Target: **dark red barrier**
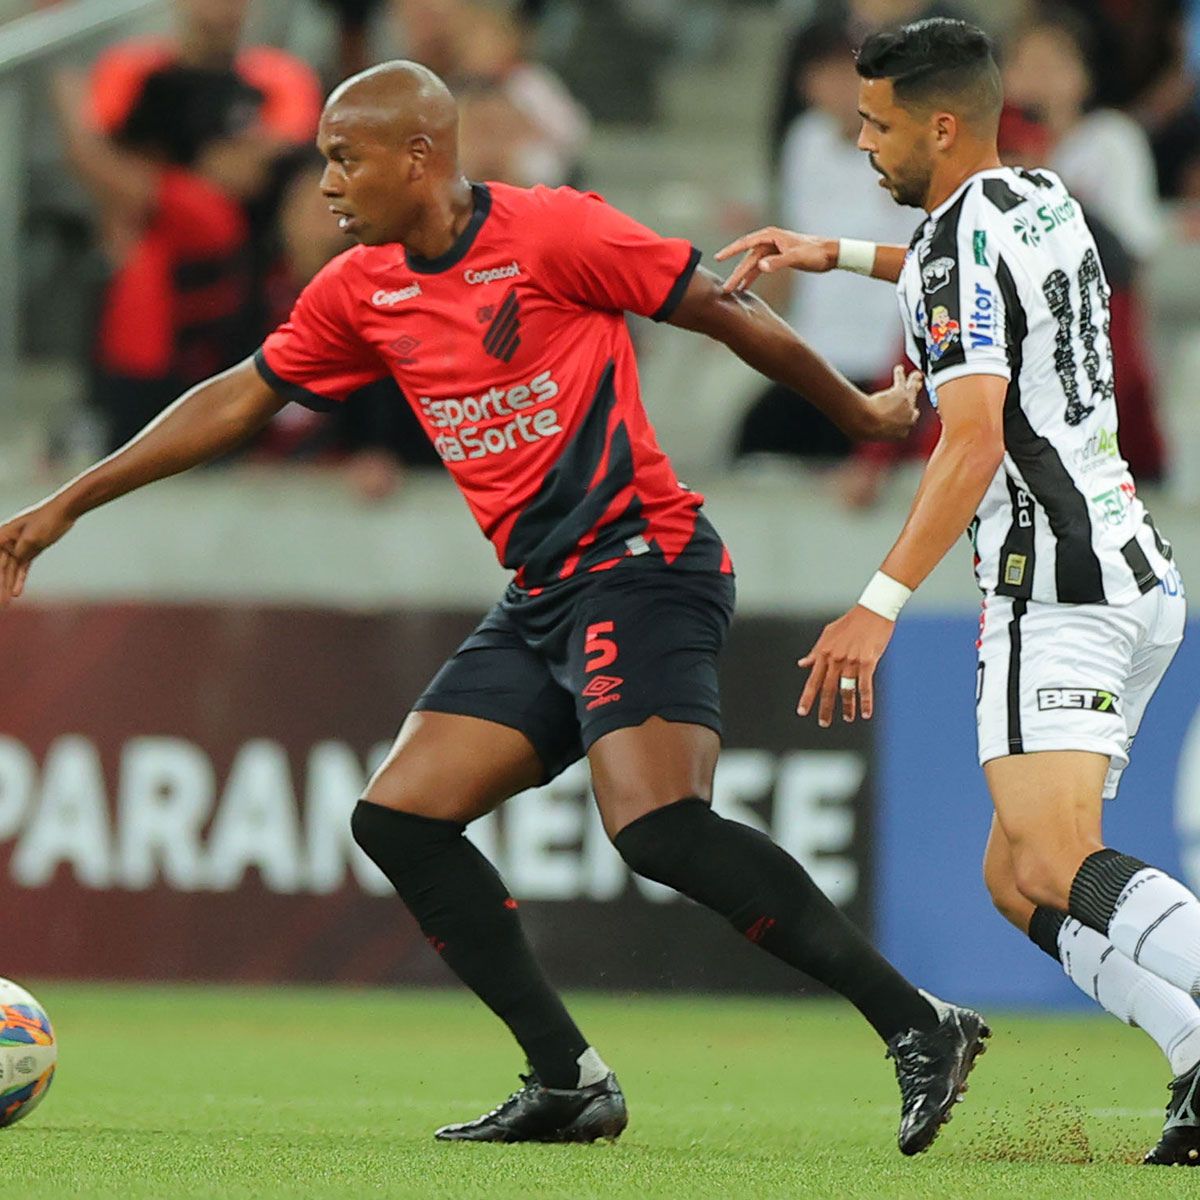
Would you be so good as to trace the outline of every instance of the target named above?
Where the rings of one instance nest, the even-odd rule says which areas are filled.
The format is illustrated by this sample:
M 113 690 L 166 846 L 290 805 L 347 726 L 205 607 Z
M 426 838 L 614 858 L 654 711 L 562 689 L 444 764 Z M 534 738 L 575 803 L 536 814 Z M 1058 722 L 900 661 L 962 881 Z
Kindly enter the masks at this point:
M 423 982 L 446 979 L 445 969 L 348 835 L 348 813 L 413 698 L 479 614 L 423 612 L 365 615 L 258 606 L 17 606 L 0 617 L 0 875 L 6 974 L 30 976 Z M 794 979 L 701 910 L 629 875 L 604 838 L 587 795 L 587 768 L 581 763 L 546 788 L 516 798 L 474 830 L 522 903 L 532 938 L 558 983 L 593 987 L 794 988 Z M 742 617 L 732 633 L 723 676 L 727 747 L 717 779 L 717 805 L 725 813 L 761 824 L 798 855 L 850 914 L 865 925 L 870 912 L 871 746 L 863 726 L 838 727 L 822 734 L 793 715 L 800 676 L 793 663 L 817 635 L 816 623 Z

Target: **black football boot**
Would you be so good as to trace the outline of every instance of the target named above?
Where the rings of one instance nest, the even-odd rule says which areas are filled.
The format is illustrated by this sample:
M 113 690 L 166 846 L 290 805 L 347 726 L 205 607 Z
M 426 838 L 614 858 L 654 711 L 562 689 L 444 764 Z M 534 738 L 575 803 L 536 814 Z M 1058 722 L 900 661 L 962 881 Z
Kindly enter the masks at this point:
M 1190 1070 L 1172 1080 L 1170 1085 L 1171 1097 L 1166 1110 L 1166 1120 L 1160 1141 L 1147 1154 L 1143 1160 L 1146 1165 L 1165 1165 L 1200 1166 L 1200 1114 L 1197 1110 L 1200 1099 L 1200 1062 Z
M 923 992 L 941 1018 L 938 1027 L 931 1031 L 910 1029 L 889 1039 L 887 1057 L 893 1058 L 902 1101 L 901 1118 L 898 1135 L 899 1150 L 907 1156 L 925 1151 L 932 1144 L 942 1125 L 950 1120 L 952 1107 L 967 1089 L 966 1079 L 977 1057 L 986 1050 L 985 1040 L 991 1033 L 982 1016 L 972 1010 L 947 1004 Z
M 556 1089 L 544 1087 L 534 1073 L 520 1076 L 524 1086 L 493 1110 L 471 1121 L 442 1127 L 433 1135 L 439 1140 L 513 1143 L 518 1142 L 591 1142 L 601 1139 L 616 1140 L 628 1122 L 627 1106 L 615 1075 L 611 1072 L 599 1082 L 576 1089 Z

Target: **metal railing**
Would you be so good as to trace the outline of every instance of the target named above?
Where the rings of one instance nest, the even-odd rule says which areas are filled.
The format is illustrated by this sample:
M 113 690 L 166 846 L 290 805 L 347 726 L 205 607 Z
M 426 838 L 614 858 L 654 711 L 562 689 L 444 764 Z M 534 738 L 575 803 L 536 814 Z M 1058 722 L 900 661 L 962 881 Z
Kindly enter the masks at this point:
M 25 16 L 0 26 L 0 366 L 13 366 L 19 354 L 22 313 L 22 226 L 28 183 L 28 130 L 34 116 L 33 103 L 43 82 L 38 71 L 53 59 L 103 37 L 118 34 L 149 16 L 168 11 L 168 0 L 68 0 L 60 5 Z

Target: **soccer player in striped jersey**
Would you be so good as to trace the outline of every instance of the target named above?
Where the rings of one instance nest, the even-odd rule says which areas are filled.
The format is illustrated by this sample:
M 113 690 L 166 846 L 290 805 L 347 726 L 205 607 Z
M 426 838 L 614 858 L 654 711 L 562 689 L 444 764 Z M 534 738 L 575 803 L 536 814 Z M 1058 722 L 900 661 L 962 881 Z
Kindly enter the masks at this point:
M 995 143 L 1003 92 L 987 36 L 964 22 L 932 19 L 870 36 L 859 51 L 861 133 L 859 141 L 895 201 L 927 212 L 908 247 L 821 239 L 772 228 L 749 234 L 717 255 L 746 254 L 725 285 L 744 289 L 760 272 L 789 267 L 819 272 L 841 267 L 897 283 L 910 357 L 921 366 L 943 428 L 900 536 L 856 606 L 826 629 L 801 666 L 811 667 L 798 708 L 828 726 L 839 701 L 845 720 L 872 715 L 872 678 L 902 604 L 967 529 L 983 599 L 977 690 L 979 754 L 996 809 L 983 870 L 996 906 L 1110 1012 L 1152 1034 L 1175 1071 L 1165 1133 L 1146 1162 L 1200 1164 L 1200 905 L 1195 895 L 1164 873 L 1103 843 L 1102 800 L 1113 797 L 1146 706 L 1181 642 L 1186 615 L 1183 588 L 1169 548 L 1143 506 L 1118 445 L 1106 280 L 1078 205 L 1051 171 L 1005 169 Z

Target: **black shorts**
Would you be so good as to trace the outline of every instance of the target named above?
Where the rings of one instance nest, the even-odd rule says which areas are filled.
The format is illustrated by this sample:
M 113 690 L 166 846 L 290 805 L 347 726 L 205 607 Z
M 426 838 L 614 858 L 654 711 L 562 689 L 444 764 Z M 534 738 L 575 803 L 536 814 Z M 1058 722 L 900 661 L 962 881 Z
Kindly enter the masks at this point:
M 550 779 L 580 758 L 597 739 L 616 729 L 640 725 L 651 716 L 706 726 L 721 733 L 717 663 L 732 617 L 736 590 L 732 575 L 629 563 L 608 570 L 574 577 L 532 593 L 512 585 L 422 693 L 413 708 L 478 717 L 520 730 L 533 743 Z

